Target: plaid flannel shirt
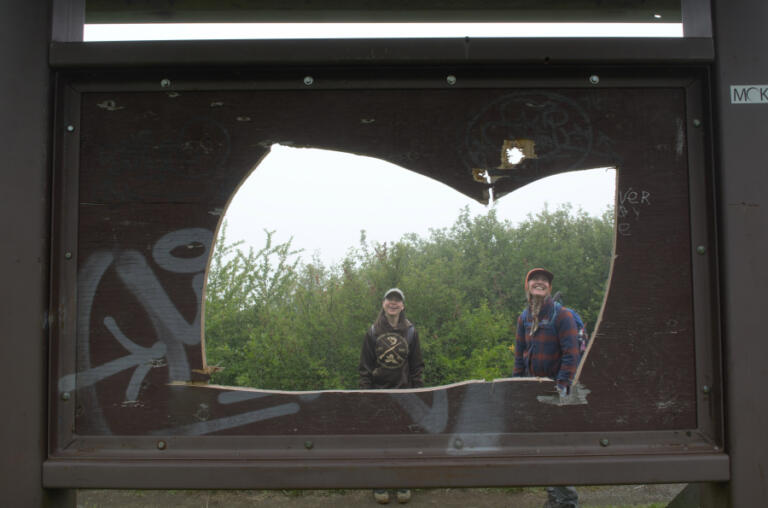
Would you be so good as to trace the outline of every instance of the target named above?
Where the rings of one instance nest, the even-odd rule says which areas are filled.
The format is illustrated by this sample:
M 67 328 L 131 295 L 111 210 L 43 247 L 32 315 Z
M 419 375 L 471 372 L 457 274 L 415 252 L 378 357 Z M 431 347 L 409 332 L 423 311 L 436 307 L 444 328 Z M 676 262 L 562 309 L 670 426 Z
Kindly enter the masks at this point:
M 560 306 L 552 324 L 552 318 L 555 308 L 555 304 L 551 297 L 547 297 L 539 313 L 539 326 L 534 335 L 530 333 L 532 322 L 524 320 L 524 313 L 518 317 L 515 350 L 515 364 L 514 377 L 529 376 L 554 378 L 561 385 L 570 386 L 576 371 L 579 357 L 578 342 L 578 331 L 572 314 L 565 308 Z

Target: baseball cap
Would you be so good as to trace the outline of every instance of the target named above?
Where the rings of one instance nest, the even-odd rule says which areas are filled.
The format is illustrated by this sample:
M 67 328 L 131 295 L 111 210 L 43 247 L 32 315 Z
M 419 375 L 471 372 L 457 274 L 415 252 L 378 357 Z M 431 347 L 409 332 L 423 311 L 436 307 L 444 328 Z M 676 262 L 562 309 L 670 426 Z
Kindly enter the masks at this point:
M 386 299 L 390 294 L 394 293 L 398 294 L 403 301 L 405 300 L 404 295 L 404 293 L 398 288 L 390 288 L 390 289 L 386 291 L 384 295 L 384 299 Z
M 528 282 L 533 275 L 540 274 L 544 275 L 548 280 L 550 284 L 552 283 L 554 276 L 551 272 L 543 268 L 534 268 L 528 272 L 525 278 L 524 283 L 524 290 L 528 292 Z

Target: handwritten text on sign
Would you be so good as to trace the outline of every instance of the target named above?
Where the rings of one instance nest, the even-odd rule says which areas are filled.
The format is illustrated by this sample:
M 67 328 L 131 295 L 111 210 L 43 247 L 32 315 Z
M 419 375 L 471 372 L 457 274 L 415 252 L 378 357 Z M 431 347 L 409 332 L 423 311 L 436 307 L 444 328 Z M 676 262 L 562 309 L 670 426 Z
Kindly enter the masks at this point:
M 732 104 L 755 104 L 768 103 L 768 85 L 731 85 L 730 90 L 730 99 Z

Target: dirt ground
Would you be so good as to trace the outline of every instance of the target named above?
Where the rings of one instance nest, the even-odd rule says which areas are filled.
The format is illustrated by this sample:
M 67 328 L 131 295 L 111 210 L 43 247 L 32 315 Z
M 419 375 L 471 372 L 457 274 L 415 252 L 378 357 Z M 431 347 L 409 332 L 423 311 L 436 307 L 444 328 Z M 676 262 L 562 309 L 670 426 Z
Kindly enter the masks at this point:
M 216 491 L 82 490 L 78 492 L 77 508 L 242 508 L 260 506 L 287 508 L 377 507 L 370 490 L 342 490 L 272 491 L 258 490 Z M 407 506 L 414 508 L 438 507 L 446 508 L 540 508 L 546 499 L 546 492 L 540 488 L 510 489 L 486 489 L 414 489 L 412 500 Z M 601 507 L 628 508 L 665 507 L 684 488 L 685 484 L 661 484 L 653 485 L 587 486 L 578 488 L 581 508 Z M 399 506 L 394 497 L 389 506 Z

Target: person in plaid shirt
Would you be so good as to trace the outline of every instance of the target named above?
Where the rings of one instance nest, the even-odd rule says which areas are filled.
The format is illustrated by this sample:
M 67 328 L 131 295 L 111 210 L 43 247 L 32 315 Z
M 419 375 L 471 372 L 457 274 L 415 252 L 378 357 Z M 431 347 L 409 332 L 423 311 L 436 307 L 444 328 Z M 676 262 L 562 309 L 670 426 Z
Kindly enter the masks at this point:
M 515 346 L 515 364 L 513 377 L 548 377 L 554 379 L 561 395 L 567 394 L 577 368 L 579 355 L 578 344 L 578 330 L 572 313 L 551 298 L 553 274 L 544 268 L 535 268 L 527 273 L 524 284 L 528 305 L 518 319 Z
M 579 361 L 578 331 L 574 318 L 570 311 L 554 300 L 551 295 L 553 274 L 544 268 L 535 268 L 527 273 L 524 284 L 528 305 L 518 319 L 515 346 L 515 365 L 513 377 L 547 377 L 555 380 L 558 393 L 562 398 L 568 394 Z M 548 499 L 544 507 L 549 508 L 578 508 L 578 494 L 573 486 L 547 486 Z

